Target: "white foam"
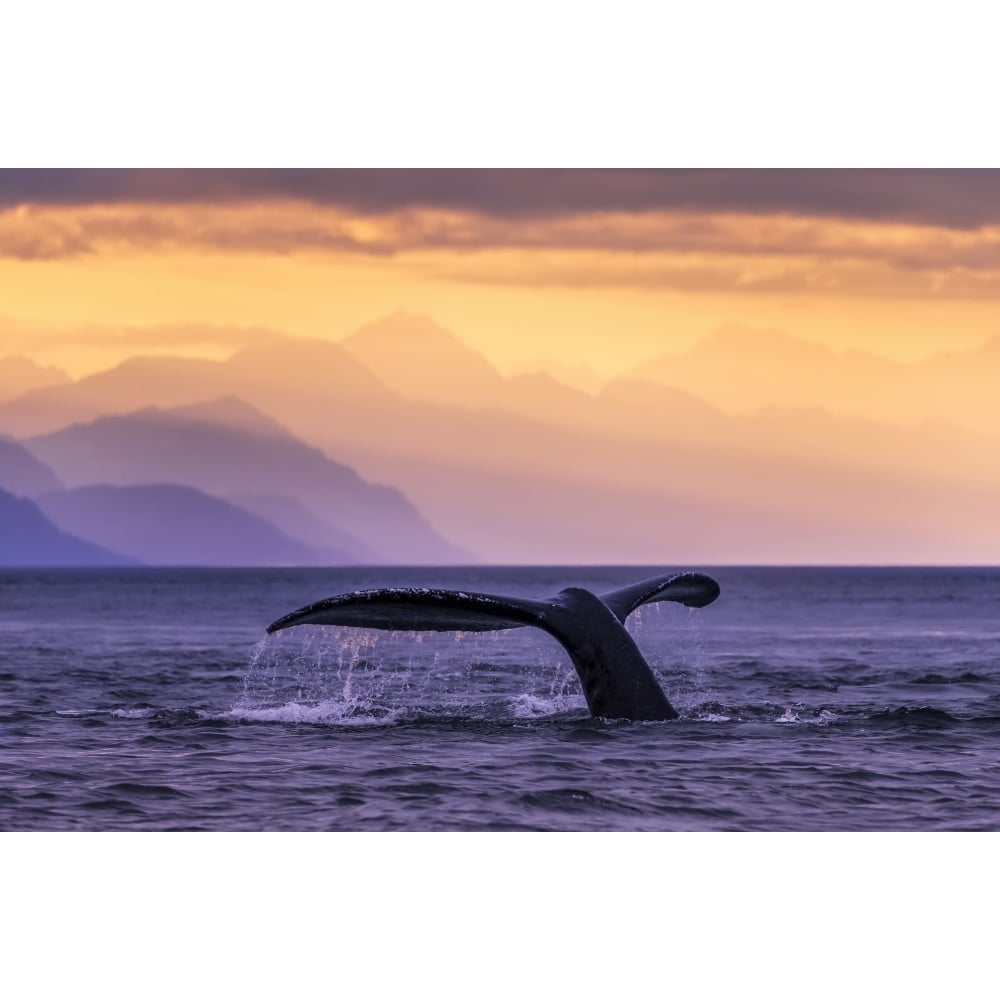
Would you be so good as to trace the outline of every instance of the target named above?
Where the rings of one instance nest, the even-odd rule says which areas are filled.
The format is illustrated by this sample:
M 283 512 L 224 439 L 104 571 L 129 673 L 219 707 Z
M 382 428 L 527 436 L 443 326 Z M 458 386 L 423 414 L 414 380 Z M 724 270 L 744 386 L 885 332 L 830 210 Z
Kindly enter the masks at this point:
M 814 717 L 809 717 L 803 718 L 795 712 L 790 707 L 785 709 L 785 713 L 775 721 L 782 724 L 793 724 L 793 723 L 825 725 L 837 719 L 837 714 L 824 708 Z
M 695 720 L 699 722 L 722 723 L 731 721 L 731 717 L 725 714 L 710 712 L 705 712 L 707 713 L 696 715 Z
M 549 716 L 577 708 L 580 698 L 557 696 L 540 696 L 529 693 L 523 693 L 510 702 L 510 710 L 515 718 L 537 718 Z
M 143 719 L 152 716 L 156 711 L 156 709 L 147 707 L 148 708 L 122 708 L 114 709 L 109 713 L 113 718 L 128 719 Z
M 340 700 L 328 700 L 313 704 L 291 702 L 278 706 L 252 708 L 248 707 L 235 707 L 226 716 L 242 721 L 298 723 L 349 726 L 383 726 L 396 724 L 402 714 L 401 709 L 385 709 L 375 706 L 360 706 Z

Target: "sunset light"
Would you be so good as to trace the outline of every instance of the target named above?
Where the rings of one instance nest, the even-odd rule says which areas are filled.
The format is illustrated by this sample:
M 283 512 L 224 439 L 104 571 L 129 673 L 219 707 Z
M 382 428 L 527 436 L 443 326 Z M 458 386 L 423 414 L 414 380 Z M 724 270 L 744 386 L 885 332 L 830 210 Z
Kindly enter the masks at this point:
M 651 170 L 9 171 L 0 172 L 0 335 L 0 425 L 70 484 L 180 481 L 216 496 L 233 494 L 234 482 L 141 461 L 68 468 L 49 442 L 104 435 L 111 416 L 138 448 L 137 410 L 173 421 L 176 408 L 200 404 L 198 420 L 224 421 L 219 399 L 231 399 L 370 481 L 400 490 L 442 545 L 397 539 L 395 551 L 344 510 L 334 519 L 381 559 L 511 562 L 977 562 L 1000 558 L 993 512 L 1000 481 L 992 455 L 1000 429 L 994 398 L 999 357 L 1000 175 L 993 171 Z M 332 499 L 305 501 L 313 516 L 330 521 Z M 608 506 L 630 511 L 625 519 L 606 519 Z M 322 536 L 299 539 L 323 550 Z

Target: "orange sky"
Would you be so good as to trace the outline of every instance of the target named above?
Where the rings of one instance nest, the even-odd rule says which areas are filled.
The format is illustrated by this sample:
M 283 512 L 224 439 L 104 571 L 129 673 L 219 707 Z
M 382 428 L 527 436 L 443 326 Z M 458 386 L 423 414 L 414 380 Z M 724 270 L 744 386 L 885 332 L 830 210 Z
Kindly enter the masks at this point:
M 250 194 L 223 190 L 215 196 L 185 189 L 183 170 L 151 184 L 150 172 L 52 171 L 46 186 L 2 176 L 32 172 L 0 171 L 0 243 L 0 347 L 83 375 L 133 353 L 225 354 L 234 345 L 221 333 L 217 343 L 184 343 L 165 335 L 122 338 L 120 328 L 185 324 L 265 327 L 337 340 L 397 307 L 428 314 L 506 371 L 529 361 L 584 365 L 612 375 L 669 350 L 684 349 L 724 323 L 776 328 L 838 348 L 859 347 L 902 360 L 975 345 L 1000 332 L 1000 220 L 971 218 L 962 176 L 941 179 L 935 171 L 902 171 L 897 187 L 911 199 L 889 213 L 873 208 L 872 191 L 895 205 L 885 171 L 859 172 L 852 189 L 843 179 L 854 172 L 766 171 L 733 171 L 730 182 L 696 198 L 667 172 L 572 173 L 561 188 L 554 184 L 557 172 L 504 172 L 492 189 L 477 172 L 456 171 L 454 188 L 473 187 L 459 199 L 445 181 L 432 190 L 425 171 L 372 171 L 377 204 L 364 204 L 365 177 L 355 178 L 358 191 L 294 197 L 296 178 Z M 73 189 L 70 174 L 108 182 L 95 193 Z M 988 172 L 966 172 L 979 185 L 994 179 Z M 429 191 L 409 191 L 415 176 Z M 782 182 L 793 192 L 782 205 Z M 547 202 L 537 189 L 551 187 Z

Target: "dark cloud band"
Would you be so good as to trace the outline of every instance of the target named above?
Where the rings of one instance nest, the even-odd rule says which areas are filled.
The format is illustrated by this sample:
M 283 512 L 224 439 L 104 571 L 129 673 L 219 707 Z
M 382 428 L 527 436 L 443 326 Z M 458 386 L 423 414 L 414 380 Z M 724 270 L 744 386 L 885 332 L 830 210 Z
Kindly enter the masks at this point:
M 637 212 L 672 210 L 766 214 L 782 213 L 862 220 L 908 222 L 967 229 L 1000 221 L 1000 169 L 805 170 L 801 169 L 526 170 L 410 169 L 220 169 L 165 170 L 151 169 L 0 169 L 0 208 L 23 204 L 78 205 L 141 202 L 169 204 L 201 202 L 239 202 L 289 198 L 345 207 L 358 212 L 385 212 L 411 207 L 453 209 L 507 217 L 540 217 L 601 211 Z

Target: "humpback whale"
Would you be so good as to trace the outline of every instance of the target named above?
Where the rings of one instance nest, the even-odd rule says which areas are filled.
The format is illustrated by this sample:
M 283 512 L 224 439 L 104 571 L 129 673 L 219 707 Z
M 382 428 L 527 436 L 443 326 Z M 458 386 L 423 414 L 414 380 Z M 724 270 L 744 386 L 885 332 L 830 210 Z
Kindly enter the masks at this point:
M 598 717 L 642 721 L 662 721 L 676 718 L 678 713 L 670 703 L 624 624 L 630 612 L 645 604 L 670 600 L 691 607 L 705 607 L 720 595 L 719 583 L 705 574 L 690 572 L 654 577 L 598 596 L 580 587 L 566 588 L 551 598 L 539 600 L 442 589 L 398 588 L 357 591 L 324 599 L 287 614 L 267 627 L 268 634 L 306 624 L 334 625 L 405 631 L 495 631 L 531 626 L 545 630 L 567 650 L 580 679 L 591 715 Z

